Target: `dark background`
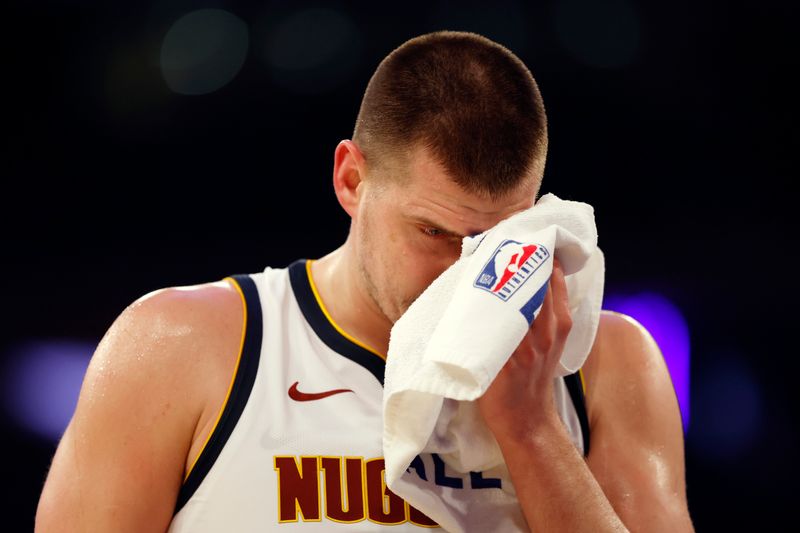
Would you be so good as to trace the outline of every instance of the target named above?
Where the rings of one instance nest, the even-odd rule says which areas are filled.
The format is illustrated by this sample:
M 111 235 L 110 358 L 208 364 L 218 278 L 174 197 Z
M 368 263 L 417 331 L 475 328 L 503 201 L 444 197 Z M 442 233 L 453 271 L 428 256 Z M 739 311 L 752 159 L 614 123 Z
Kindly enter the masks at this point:
M 103 2 L 88 0 L 10 1 L 3 7 L 4 140 L 0 165 L 3 325 L 0 337 L 0 365 L 19 345 L 32 339 L 77 339 L 96 343 L 120 311 L 134 299 L 159 287 L 197 283 L 326 254 L 344 240 L 349 221 L 337 203 L 330 184 L 334 149 L 339 140 L 350 137 L 363 89 L 381 58 L 410 37 L 436 29 L 475 30 L 509 47 L 530 67 L 542 91 L 549 117 L 550 151 L 542 191 L 593 204 L 607 265 L 607 290 L 623 293 L 645 287 L 667 296 L 683 313 L 690 327 L 692 416 L 687 436 L 687 481 L 690 510 L 698 531 L 768 529 L 794 517 L 798 433 L 790 400 L 797 363 L 788 338 L 795 305 L 791 182 L 796 175 L 790 163 L 798 138 L 792 76 L 799 68 L 793 41 L 798 11 L 788 3 L 668 2 L 569 0 L 531 3 L 427 2 L 380 3 L 219 1 Z M 186 95 L 170 90 L 159 61 L 170 26 L 187 13 L 203 8 L 224 8 L 242 21 L 250 34 L 243 67 L 228 83 L 206 95 Z M 30 530 L 39 493 L 56 443 L 35 434 L 5 415 L 1 424 L 4 530 Z M 335 25 L 318 27 L 327 16 Z

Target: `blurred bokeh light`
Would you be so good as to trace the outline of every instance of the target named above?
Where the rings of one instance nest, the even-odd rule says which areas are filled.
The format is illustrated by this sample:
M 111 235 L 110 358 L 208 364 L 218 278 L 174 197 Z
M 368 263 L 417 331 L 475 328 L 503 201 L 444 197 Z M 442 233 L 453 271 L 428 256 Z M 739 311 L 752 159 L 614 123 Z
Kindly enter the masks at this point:
M 668 368 L 679 403 L 685 432 L 689 426 L 690 410 L 689 392 L 690 388 L 690 347 L 689 328 L 683 315 L 676 305 L 665 297 L 655 292 L 645 291 L 630 295 L 621 295 L 607 294 L 604 298 L 604 308 L 631 316 L 645 327 L 659 346 Z
M 310 8 L 289 13 L 270 24 L 264 39 L 262 50 L 264 60 L 270 68 L 274 81 L 285 88 L 302 93 L 317 93 L 329 90 L 341 84 L 353 74 L 361 58 L 363 44 L 359 30 L 354 22 L 345 12 L 328 8 Z
M 165 36 L 161 50 L 161 68 L 164 79 L 172 91 L 186 95 L 200 95 L 214 92 L 229 83 L 240 70 L 246 58 L 249 41 L 248 28 L 242 20 L 229 12 L 219 9 L 201 9 L 184 15 L 173 24 Z
M 96 344 L 74 340 L 63 339 L 59 340 L 38 340 L 21 343 L 12 348 L 5 356 L 5 368 L 2 376 L 3 388 L 3 405 L 7 413 L 19 426 L 44 438 L 54 442 L 59 440 L 73 414 L 85 372 Z

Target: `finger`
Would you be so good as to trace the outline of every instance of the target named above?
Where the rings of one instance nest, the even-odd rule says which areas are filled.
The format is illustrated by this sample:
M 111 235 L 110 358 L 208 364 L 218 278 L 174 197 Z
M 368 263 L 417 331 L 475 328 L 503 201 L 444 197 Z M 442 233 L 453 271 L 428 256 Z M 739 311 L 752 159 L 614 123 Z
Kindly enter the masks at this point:
M 547 282 L 546 294 L 538 314 L 532 324 L 532 327 L 536 327 L 536 332 L 548 332 L 553 326 L 552 313 L 553 315 L 553 293 L 552 274 L 550 278 Z
M 569 307 L 568 291 L 565 276 L 563 269 L 559 263 L 555 266 L 551 282 L 553 293 L 553 307 L 557 322 L 558 331 L 565 336 L 571 328 L 572 322 Z

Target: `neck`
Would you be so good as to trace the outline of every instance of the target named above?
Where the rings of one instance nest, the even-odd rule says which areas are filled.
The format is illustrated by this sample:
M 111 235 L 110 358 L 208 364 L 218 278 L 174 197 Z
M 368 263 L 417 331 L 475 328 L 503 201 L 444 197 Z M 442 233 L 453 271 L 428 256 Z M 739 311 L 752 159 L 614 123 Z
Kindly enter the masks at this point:
M 380 310 L 371 297 L 367 294 L 354 251 L 349 240 L 343 246 L 311 264 L 311 274 L 321 300 L 333 320 L 342 330 L 362 344 L 385 357 L 388 352 L 389 336 L 393 324 Z

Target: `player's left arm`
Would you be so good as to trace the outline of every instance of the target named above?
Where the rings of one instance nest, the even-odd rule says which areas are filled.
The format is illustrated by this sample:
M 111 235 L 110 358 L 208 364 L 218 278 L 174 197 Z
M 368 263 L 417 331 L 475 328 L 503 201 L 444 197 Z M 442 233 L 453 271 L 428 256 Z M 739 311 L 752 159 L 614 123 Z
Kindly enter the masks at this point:
M 479 403 L 480 410 L 499 443 L 508 467 L 524 514 L 532 531 L 564 531 L 694 531 L 686 503 L 682 430 L 677 401 L 662 357 L 652 338 L 641 326 L 621 315 L 602 313 L 595 345 L 584 368 L 587 382 L 587 404 L 591 430 L 590 454 L 586 461 L 577 451 L 555 409 L 552 385 L 556 367 L 572 324 L 567 303 L 566 285 L 560 267 L 556 267 L 543 305 L 528 334 Z
M 679 407 L 670 376 L 663 357 L 655 341 L 645 328 L 631 318 L 617 313 L 603 312 L 602 316 L 603 337 L 598 340 L 593 359 L 586 367 L 587 396 L 586 400 L 591 430 L 590 452 L 587 461 L 589 468 L 623 522 L 633 531 L 693 531 L 686 496 L 683 428 Z

